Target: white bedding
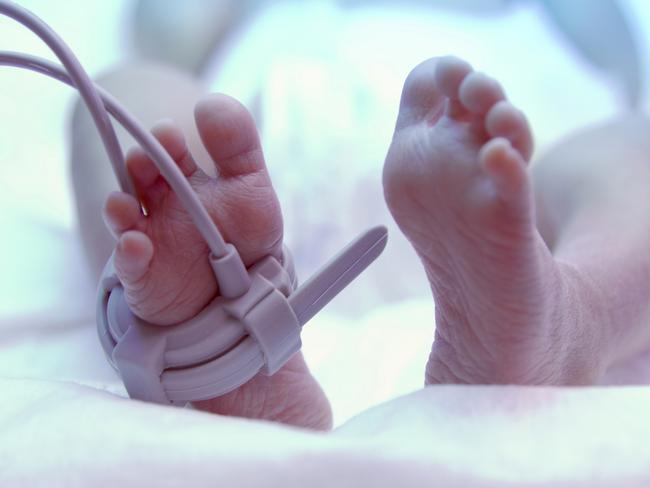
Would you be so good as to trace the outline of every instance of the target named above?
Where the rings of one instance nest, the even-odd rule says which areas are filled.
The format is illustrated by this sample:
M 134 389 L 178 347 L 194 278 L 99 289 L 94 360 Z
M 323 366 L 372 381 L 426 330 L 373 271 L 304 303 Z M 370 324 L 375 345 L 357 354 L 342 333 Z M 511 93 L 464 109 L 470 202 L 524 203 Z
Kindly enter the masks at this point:
M 193 411 L 169 408 L 125 400 L 93 388 L 66 383 L 0 379 L 1 390 L 13 392 L 11 401 L 0 404 L 2 486 L 151 486 L 326 487 L 337 486 L 410 487 L 431 486 L 460 487 L 556 486 L 611 487 L 646 487 L 650 481 L 650 424 L 644 420 L 650 407 L 650 393 L 646 388 L 606 389 L 568 389 L 461 386 L 428 388 L 371 409 L 327 436 L 282 427 L 275 424 L 220 417 Z
M 433 333 L 433 310 L 424 277 L 415 257 L 393 225 L 387 253 L 361 280 L 308 325 L 304 334 L 304 355 L 332 401 L 337 431 L 323 436 L 274 425 L 126 401 L 118 380 L 103 358 L 93 330 L 94 284 L 88 278 L 75 232 L 68 189 L 61 126 L 69 92 L 29 75 L 0 75 L 0 105 L 4 107 L 0 144 L 0 230 L 0 456 L 0 486 L 40 485 L 44 486 L 149 485 L 302 486 L 502 486 L 517 482 L 579 486 L 650 486 L 649 420 L 650 390 L 643 388 L 562 389 L 495 387 L 443 387 L 420 390 L 424 366 Z M 613 115 L 619 110 L 608 86 L 577 60 L 530 3 L 501 16 L 469 19 L 453 12 L 343 14 L 325 2 L 293 4 L 289 17 L 278 7 L 252 25 L 248 35 L 222 64 L 214 87 L 250 101 L 260 94 L 264 145 L 286 218 L 287 236 L 303 278 L 365 226 L 391 222 L 381 199 L 380 172 L 404 76 L 421 58 L 452 51 L 501 78 L 517 104 L 528 112 L 542 147 L 566 131 Z M 57 27 L 94 71 L 119 59 L 120 33 L 110 31 L 124 13 L 121 2 L 104 3 L 106 22 L 75 25 L 72 8 L 58 9 L 44 1 L 25 2 Z M 647 3 L 627 1 L 642 39 L 649 39 Z M 526 67 L 495 54 L 509 51 L 515 60 L 528 59 L 543 44 L 547 49 Z M 33 51 L 34 43 L 3 37 L 3 45 Z M 632 365 L 638 378 L 650 377 L 646 360 Z M 614 384 L 626 381 L 624 369 L 609 375 Z M 555 111 L 568 106 L 574 109 L 560 115 Z M 335 199 L 313 198 L 319 192 Z M 43 118 L 30 116 L 44 109 Z

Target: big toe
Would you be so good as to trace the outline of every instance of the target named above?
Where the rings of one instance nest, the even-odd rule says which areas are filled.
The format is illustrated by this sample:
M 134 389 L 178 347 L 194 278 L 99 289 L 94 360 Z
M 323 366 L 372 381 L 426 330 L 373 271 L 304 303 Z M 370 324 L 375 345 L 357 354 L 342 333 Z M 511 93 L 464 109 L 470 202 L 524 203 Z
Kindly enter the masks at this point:
M 195 108 L 195 119 L 199 133 L 205 147 L 217 169 L 219 176 L 226 178 L 235 177 L 266 170 L 258 132 L 253 118 L 249 111 L 239 102 L 233 98 L 226 95 L 217 93 L 206 96 L 198 102 Z
M 282 219 L 279 204 L 267 170 L 256 124 L 250 112 L 237 100 L 222 94 L 211 94 L 199 101 L 195 109 L 195 119 L 200 136 L 218 172 L 218 198 L 228 205 L 214 205 L 213 194 L 204 199 L 213 218 L 218 222 L 225 239 L 236 247 L 246 265 L 250 265 L 267 254 L 280 255 L 282 238 Z
M 458 87 L 463 79 L 471 70 L 471 66 L 466 62 L 454 57 L 449 56 L 440 58 L 433 58 L 426 60 L 418 65 L 410 72 L 405 81 L 401 97 L 397 126 L 397 130 L 424 121 L 431 123 L 435 123 L 439 117 L 443 114 L 447 98 L 453 99 L 457 97 Z

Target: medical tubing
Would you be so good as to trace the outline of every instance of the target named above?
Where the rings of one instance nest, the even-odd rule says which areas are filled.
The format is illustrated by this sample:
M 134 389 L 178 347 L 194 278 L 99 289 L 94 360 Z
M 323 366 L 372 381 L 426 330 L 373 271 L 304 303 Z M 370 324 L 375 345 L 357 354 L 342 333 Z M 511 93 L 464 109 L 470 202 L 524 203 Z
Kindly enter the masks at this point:
M 99 86 L 94 86 L 95 91 L 105 105 L 108 111 L 134 138 L 156 162 L 162 174 L 188 211 L 198 229 L 208 244 L 213 254 L 218 257 L 226 255 L 228 251 L 227 246 L 218 230 L 184 176 L 178 167 L 153 135 L 142 127 L 113 97 Z M 35 56 L 19 53 L 4 51 L 0 51 L 0 65 L 22 68 L 40 73 L 58 80 L 71 86 L 75 86 L 71 78 L 61 67 L 47 60 Z
M 155 138 L 140 127 L 136 120 L 111 99 L 115 108 L 121 113 L 123 125 L 128 125 L 132 134 L 153 160 L 163 176 L 172 188 L 189 214 L 211 251 L 210 262 L 222 295 L 232 297 L 239 296 L 247 291 L 250 284 L 246 270 L 236 249 L 231 244 L 226 244 L 216 226 L 182 173 Z M 109 156 L 114 171 L 122 190 L 135 195 L 135 191 L 126 170 L 120 145 L 99 92 L 70 49 L 64 42 L 51 28 L 35 15 L 18 5 L 4 0 L 0 0 L 0 14 L 4 14 L 24 25 L 44 41 L 61 61 L 65 69 L 34 57 L 28 57 L 27 66 L 41 66 L 45 69 L 38 71 L 44 74 L 58 71 L 66 77 L 54 76 L 78 89 L 94 120 Z M 22 56 L 14 54 L 14 61 L 20 61 Z M 18 62 L 15 66 L 24 67 L 26 63 Z
M 122 151 L 116 136 L 115 132 L 100 98 L 94 89 L 94 85 L 74 54 L 59 36 L 45 23 L 30 11 L 12 2 L 0 0 L 0 13 L 12 18 L 26 27 L 42 39 L 59 59 L 69 74 L 73 86 L 77 89 L 84 100 L 99 131 L 120 186 L 122 190 L 135 195 L 133 187 L 127 174 Z

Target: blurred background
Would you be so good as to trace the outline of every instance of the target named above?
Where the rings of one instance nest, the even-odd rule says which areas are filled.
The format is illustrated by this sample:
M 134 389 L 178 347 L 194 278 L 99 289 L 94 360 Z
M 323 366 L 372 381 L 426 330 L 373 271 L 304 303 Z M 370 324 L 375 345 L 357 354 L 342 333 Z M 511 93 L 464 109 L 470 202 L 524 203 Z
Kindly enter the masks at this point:
M 381 169 L 391 136 L 403 80 L 413 66 L 426 58 L 453 53 L 501 80 L 509 97 L 528 114 L 535 134 L 538 154 L 569 133 L 631 111 L 649 110 L 650 2 L 642 0 L 366 0 L 188 0 L 115 0 L 108 2 L 26 0 L 20 3 L 47 21 L 71 47 L 91 76 L 118 72 L 125 63 L 162 63 L 195 78 L 207 91 L 222 91 L 239 99 L 252 110 L 260 126 L 266 157 L 284 211 L 286 238 L 303 279 L 362 230 L 376 224 L 388 225 L 392 234 L 384 256 L 305 329 L 305 356 L 332 399 L 337 424 L 368 406 L 420 387 L 433 332 L 433 307 L 424 275 L 411 249 L 393 225 L 382 198 Z M 80 236 L 69 163 L 70 119 L 76 95 L 70 88 L 33 73 L 5 68 L 0 73 L 0 375 L 69 379 L 120 389 L 96 342 L 93 329 L 95 270 L 88 264 Z M 0 18 L 0 49 L 28 52 L 53 59 L 41 41 L 17 23 Z

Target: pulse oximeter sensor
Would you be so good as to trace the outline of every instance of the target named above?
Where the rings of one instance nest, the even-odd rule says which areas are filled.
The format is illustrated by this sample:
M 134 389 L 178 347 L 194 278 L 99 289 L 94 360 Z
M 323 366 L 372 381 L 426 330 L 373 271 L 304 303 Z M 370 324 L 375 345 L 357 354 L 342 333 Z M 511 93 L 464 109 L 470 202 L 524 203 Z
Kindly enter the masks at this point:
M 382 226 L 372 228 L 353 241 L 302 285 L 298 286 L 292 259 L 286 246 L 280 260 L 268 255 L 246 269 L 236 248 L 226 242 L 184 176 L 158 141 L 145 129 L 109 94 L 93 83 L 69 48 L 51 28 L 35 15 L 13 2 L 0 0 L 0 13 L 18 21 L 42 39 L 60 60 L 61 65 L 23 53 L 0 51 L 0 65 L 24 68 L 52 77 L 77 89 L 88 108 L 100 134 L 122 191 L 135 195 L 109 114 L 128 131 L 152 159 L 188 212 L 210 249 L 210 263 L 219 287 L 219 295 L 198 314 L 186 322 L 172 326 L 158 326 L 145 322 L 132 313 L 125 300 L 122 287 L 114 271 L 111 256 L 100 279 L 97 303 L 97 325 L 100 342 L 111 365 L 117 370 L 131 398 L 164 404 L 184 405 L 189 402 L 217 397 L 236 389 L 259 373 L 273 375 L 301 346 L 300 334 L 303 326 L 375 260 L 384 249 L 387 241 L 387 229 Z

